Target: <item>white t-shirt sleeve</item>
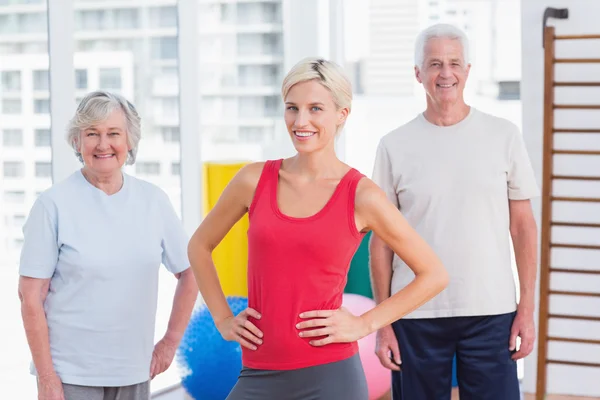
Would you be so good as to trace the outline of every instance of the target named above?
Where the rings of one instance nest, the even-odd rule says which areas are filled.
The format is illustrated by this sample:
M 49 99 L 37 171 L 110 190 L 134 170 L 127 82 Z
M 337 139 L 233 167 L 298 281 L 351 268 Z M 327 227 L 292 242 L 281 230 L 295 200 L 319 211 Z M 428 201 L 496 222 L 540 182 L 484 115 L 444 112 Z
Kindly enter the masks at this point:
M 161 243 L 162 249 L 162 262 L 171 273 L 176 274 L 186 270 L 190 265 L 187 254 L 188 238 L 183 227 L 182 223 L 178 217 L 167 195 L 163 191 L 161 198 L 162 200 L 161 209 L 163 224 L 163 235 Z
M 34 204 L 30 212 L 27 220 L 23 228 L 24 239 L 20 258 L 19 275 L 29 277 L 43 279 L 48 279 L 53 276 L 58 260 L 59 249 L 57 232 L 58 232 L 56 209 L 51 205 L 44 204 L 43 198 L 39 197 Z
M 372 179 L 384 192 L 389 200 L 399 209 L 399 204 L 395 186 L 391 162 L 389 156 L 387 148 L 381 140 L 377 149 L 373 172 Z
M 529 156 L 522 136 L 515 127 L 515 131 L 510 148 L 508 175 L 508 198 L 511 200 L 524 200 L 539 196 L 539 190 Z

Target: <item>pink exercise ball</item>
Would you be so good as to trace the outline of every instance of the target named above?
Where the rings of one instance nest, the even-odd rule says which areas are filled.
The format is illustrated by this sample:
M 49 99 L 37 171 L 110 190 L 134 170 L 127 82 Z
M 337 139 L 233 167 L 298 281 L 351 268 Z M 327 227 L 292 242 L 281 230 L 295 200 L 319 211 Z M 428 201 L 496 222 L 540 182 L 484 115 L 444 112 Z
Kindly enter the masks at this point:
M 391 372 L 382 366 L 378 358 L 375 353 L 376 339 L 376 333 L 372 333 L 358 341 L 360 358 L 366 377 L 369 395 L 369 400 L 375 400 L 380 398 L 390 390 L 391 384 Z M 361 295 L 346 293 L 343 296 L 343 301 L 342 305 L 353 314 L 358 316 L 366 312 L 375 307 L 375 302 L 371 299 Z

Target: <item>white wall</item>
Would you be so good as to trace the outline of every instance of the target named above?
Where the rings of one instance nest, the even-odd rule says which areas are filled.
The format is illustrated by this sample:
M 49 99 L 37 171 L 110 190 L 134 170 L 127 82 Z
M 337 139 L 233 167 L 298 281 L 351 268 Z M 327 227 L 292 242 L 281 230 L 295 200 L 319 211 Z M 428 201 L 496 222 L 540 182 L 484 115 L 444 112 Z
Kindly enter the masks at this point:
M 542 178 L 543 80 L 542 16 L 546 7 L 569 8 L 569 19 L 560 21 L 550 20 L 549 24 L 556 26 L 557 34 L 600 34 L 597 16 L 600 12 L 600 2 L 585 0 L 522 0 L 522 81 L 521 92 L 523 107 L 523 125 L 524 135 L 539 182 Z M 548 367 L 547 388 L 548 393 L 600 396 L 600 368 L 566 366 L 553 364 Z M 549 342 L 549 358 L 576 361 L 598 362 L 600 358 L 600 346 L 569 343 Z M 586 203 L 554 203 L 553 220 L 600 222 L 600 204 Z M 590 156 L 556 156 L 555 161 L 555 173 L 575 175 L 600 175 L 600 157 Z M 600 315 L 600 298 L 584 298 L 553 296 L 550 306 L 550 313 Z M 600 322 L 552 320 L 550 324 L 550 334 L 570 337 L 600 339 Z M 597 268 L 600 264 L 600 251 L 554 251 L 551 259 L 555 266 L 575 268 Z M 600 113 L 596 111 L 580 111 L 556 110 L 554 126 L 568 128 L 600 128 Z M 551 284 L 552 289 L 573 290 L 598 292 L 600 277 L 592 275 L 553 274 Z M 555 80 L 566 81 L 599 81 L 600 64 L 558 64 L 556 71 Z M 558 88 L 555 92 L 557 104 L 600 104 L 600 90 L 592 88 Z M 557 43 L 556 52 L 557 57 L 600 57 L 600 40 L 590 41 L 566 41 Z M 553 231 L 553 240 L 557 242 L 600 244 L 600 232 L 589 229 L 562 228 Z M 600 150 L 600 135 L 555 135 L 555 148 L 562 148 Z M 598 182 L 571 182 L 555 182 L 554 195 L 563 195 L 600 197 L 600 188 Z M 528 392 L 535 392 L 537 352 L 526 359 L 524 389 Z M 540 200 L 534 201 L 534 208 L 539 224 L 540 220 Z

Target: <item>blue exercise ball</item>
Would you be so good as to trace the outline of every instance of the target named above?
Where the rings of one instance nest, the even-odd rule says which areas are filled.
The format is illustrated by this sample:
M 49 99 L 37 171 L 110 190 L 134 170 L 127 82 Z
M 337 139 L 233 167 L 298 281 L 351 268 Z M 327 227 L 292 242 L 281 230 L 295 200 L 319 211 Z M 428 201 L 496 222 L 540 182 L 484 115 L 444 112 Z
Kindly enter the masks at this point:
M 224 400 L 232 389 L 236 382 L 242 367 L 241 354 L 241 346 L 236 342 L 229 342 L 224 340 L 217 329 L 207 307 L 203 305 L 194 311 L 178 349 L 177 359 L 181 370 L 182 385 L 189 395 L 196 400 Z M 227 301 L 235 316 L 247 308 L 247 299 L 243 297 L 233 297 L 227 297 Z

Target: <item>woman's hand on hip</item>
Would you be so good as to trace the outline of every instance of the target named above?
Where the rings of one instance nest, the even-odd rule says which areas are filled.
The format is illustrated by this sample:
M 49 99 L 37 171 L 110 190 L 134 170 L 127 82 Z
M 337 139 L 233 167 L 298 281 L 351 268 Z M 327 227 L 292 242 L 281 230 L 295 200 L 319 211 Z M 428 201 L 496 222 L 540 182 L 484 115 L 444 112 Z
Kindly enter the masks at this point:
M 39 376 L 37 380 L 38 396 L 38 400 L 65 400 L 64 395 L 62 382 L 56 372 L 48 375 L 43 376 Z
M 337 310 L 319 310 L 304 312 L 299 315 L 299 317 L 306 320 L 295 325 L 300 331 L 299 336 L 305 338 L 320 337 L 320 339 L 312 340 L 309 343 L 314 346 L 321 346 L 333 343 L 342 343 L 353 342 L 365 336 L 369 333 L 368 328 L 361 317 L 353 315 L 343 307 Z
M 259 320 L 262 316 L 255 310 L 251 308 L 247 308 L 235 317 L 229 317 L 221 321 L 216 325 L 223 338 L 228 341 L 235 341 L 247 348 L 252 350 L 256 350 L 258 345 L 262 344 L 263 333 L 251 322 L 247 318 L 252 317 Z

